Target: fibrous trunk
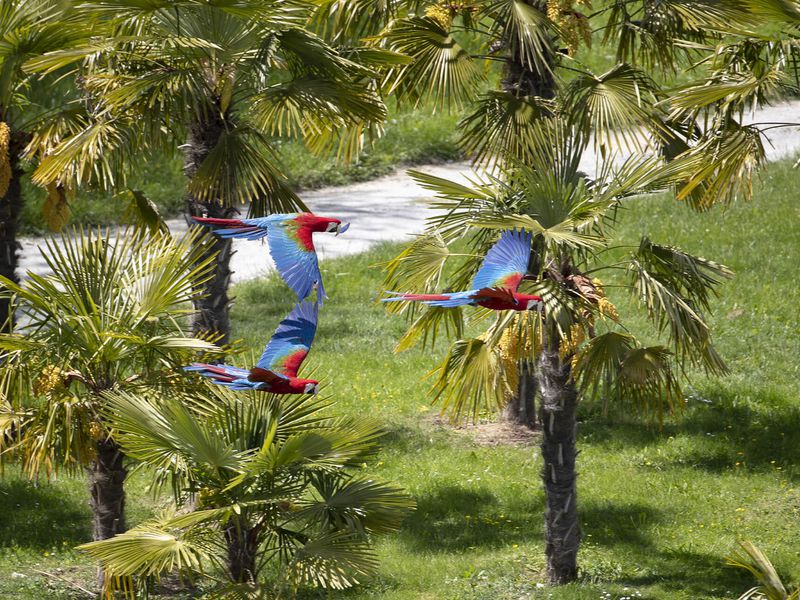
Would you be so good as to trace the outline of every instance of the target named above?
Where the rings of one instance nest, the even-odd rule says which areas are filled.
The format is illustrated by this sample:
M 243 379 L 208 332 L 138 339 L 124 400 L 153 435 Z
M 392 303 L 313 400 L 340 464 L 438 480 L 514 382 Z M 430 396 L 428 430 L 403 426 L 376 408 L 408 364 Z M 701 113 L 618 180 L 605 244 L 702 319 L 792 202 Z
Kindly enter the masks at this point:
M 576 475 L 576 413 L 578 394 L 571 377 L 569 357 L 563 358 L 559 355 L 557 333 L 551 329 L 545 339 L 539 358 L 539 382 L 541 393 L 540 418 L 542 426 L 541 452 L 543 461 L 542 477 L 545 491 L 545 548 L 547 576 L 550 583 L 555 585 L 564 584 L 575 580 L 577 576 L 577 555 L 581 538 L 577 510 Z
M 88 470 L 90 493 L 90 503 L 93 515 L 93 540 L 97 541 L 110 538 L 119 533 L 126 531 L 124 482 L 126 478 L 127 472 L 124 466 L 124 455 L 121 449 L 114 441 L 107 439 L 95 442 L 95 449 L 96 455 Z
M 14 282 L 19 282 L 16 273 L 19 245 L 17 239 L 18 221 L 22 205 L 21 184 L 21 179 L 23 172 L 20 167 L 13 137 L 8 152 L 11 176 L 5 194 L 0 200 L 0 274 Z M 13 330 L 13 316 L 11 312 L 11 297 L 2 297 L 0 301 L 0 331 L 6 333 Z
M 254 583 L 256 578 L 256 557 L 258 545 L 258 531 L 233 520 L 225 527 L 225 537 L 227 545 L 227 565 L 229 575 L 232 581 L 239 583 Z
M 538 388 L 538 384 L 535 372 L 530 362 L 523 360 L 518 362 L 518 381 L 516 390 L 503 411 L 503 419 L 511 423 L 532 429 L 536 428 L 535 398 Z
M 231 240 L 211 235 L 202 241 L 203 249 L 200 261 L 215 255 L 215 265 L 212 277 L 199 288 L 199 296 L 195 303 L 196 312 L 193 324 L 193 331 L 195 335 L 219 334 L 218 344 L 227 344 L 230 340 L 230 326 L 228 289 L 231 277 L 230 262 L 233 253 Z M 193 123 L 191 127 L 188 141 L 184 148 L 184 173 L 191 180 L 209 153 L 217 144 L 224 129 L 224 122 L 220 119 L 207 119 Z M 231 218 L 236 212 L 233 208 L 226 206 L 211 194 L 201 197 L 188 193 L 186 203 L 187 220 L 192 224 L 191 217 Z
M 125 500 L 124 483 L 127 473 L 123 463 L 124 455 L 118 445 L 110 439 L 106 439 L 95 442 L 95 457 L 88 469 L 88 474 L 90 493 L 90 503 L 93 519 L 93 540 L 98 541 L 108 539 L 119 533 L 126 531 L 125 512 Z M 101 567 L 98 573 L 98 589 L 104 589 L 105 581 L 104 573 Z

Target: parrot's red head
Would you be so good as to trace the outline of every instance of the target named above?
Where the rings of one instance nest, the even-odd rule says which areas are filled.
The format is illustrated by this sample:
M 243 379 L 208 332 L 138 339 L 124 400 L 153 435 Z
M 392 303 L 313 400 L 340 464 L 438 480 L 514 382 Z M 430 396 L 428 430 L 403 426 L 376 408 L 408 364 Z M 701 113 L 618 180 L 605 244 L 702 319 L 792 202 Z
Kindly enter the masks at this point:
M 317 380 L 295 378 L 291 380 L 290 385 L 294 393 L 307 394 L 312 394 L 316 395 L 318 392 L 318 382 Z
M 344 233 L 349 227 L 349 223 L 343 223 L 338 219 L 327 219 L 328 223 L 327 223 L 325 231 L 328 232 L 334 232 L 337 237 L 340 233 Z
M 543 305 L 541 296 L 527 294 L 515 293 L 514 295 L 516 302 L 516 310 L 520 311 L 533 310 L 538 310 Z
M 297 219 L 302 224 L 309 227 L 312 231 L 319 232 L 335 232 L 335 234 L 344 233 L 349 227 L 349 223 L 343 223 L 339 219 L 323 217 L 309 213 L 305 213 L 298 216 Z

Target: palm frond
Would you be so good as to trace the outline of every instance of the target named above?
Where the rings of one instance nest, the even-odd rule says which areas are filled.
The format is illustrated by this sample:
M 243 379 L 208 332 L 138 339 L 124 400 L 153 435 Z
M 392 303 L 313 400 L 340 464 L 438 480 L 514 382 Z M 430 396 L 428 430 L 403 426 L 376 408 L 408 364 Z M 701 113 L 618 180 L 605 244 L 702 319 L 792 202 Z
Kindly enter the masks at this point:
M 361 535 L 345 532 L 338 531 L 320 534 L 310 539 L 295 551 L 287 569 L 287 578 L 296 584 L 304 584 L 325 589 L 346 589 L 358 583 L 360 579 L 374 572 L 378 565 L 377 557 Z
M 245 127 L 241 127 L 222 133 L 217 143 L 208 153 L 189 183 L 188 191 L 200 200 L 210 202 L 217 201 L 230 204 L 245 203 L 258 198 L 267 198 L 271 210 L 275 212 L 295 212 L 306 209 L 300 199 L 286 186 L 282 183 L 285 178 L 278 165 L 274 151 L 267 138 L 256 130 Z
M 541 119 L 551 116 L 554 109 L 552 102 L 538 97 L 521 97 L 509 92 L 493 91 L 485 94 L 479 99 L 474 110 L 460 121 L 459 126 L 461 131 L 460 144 L 474 163 L 488 166 L 508 158 L 525 164 L 531 153 L 531 148 L 540 143 L 539 129 L 535 124 Z
M 533 72 L 544 73 L 552 72 L 553 67 L 553 58 L 555 54 L 553 28 L 544 11 L 538 7 L 521 0 L 492 0 L 483 7 L 481 14 L 491 17 L 491 32 L 494 38 L 504 40 L 509 46 L 509 51 L 520 58 L 521 64 Z
M 327 531 L 350 531 L 363 535 L 397 532 L 401 522 L 415 509 L 415 502 L 403 490 L 384 483 L 362 478 L 343 478 L 315 477 L 312 482 L 317 496 L 302 508 L 303 513 Z
M 462 338 L 464 333 L 464 321 L 461 307 L 453 308 L 427 307 L 410 325 L 408 329 L 398 342 L 394 352 L 402 352 L 421 342 L 423 349 L 435 346 L 437 339 L 441 333 L 450 338 Z
M 724 372 L 727 368 L 711 344 L 709 330 L 701 311 L 710 309 L 710 298 L 721 281 L 732 276 L 732 272 L 725 266 L 703 258 L 690 255 L 676 248 L 656 245 L 647 238 L 643 238 L 637 251 L 629 262 L 628 273 L 637 298 L 645 306 L 651 319 L 661 331 L 667 330 L 671 344 L 675 347 L 679 359 L 701 364 L 711 372 Z
M 659 93 L 658 86 L 646 73 L 627 64 L 621 64 L 600 75 L 585 73 L 574 78 L 565 91 L 564 104 L 569 119 L 577 128 L 594 133 L 597 147 L 603 146 L 629 148 L 640 152 L 650 144 L 645 132 L 659 135 L 661 122 L 654 114 Z
M 583 389 L 595 396 L 600 388 L 605 392 L 605 403 L 615 402 L 627 404 L 661 420 L 664 414 L 680 407 L 683 398 L 680 384 L 670 364 L 671 351 L 661 346 L 642 347 L 631 334 L 611 331 L 592 338 L 579 352 L 574 375 Z
M 390 48 L 413 59 L 412 64 L 392 70 L 389 76 L 391 85 L 399 99 L 417 104 L 428 99 L 440 107 L 462 106 L 471 101 L 477 91 L 477 87 L 483 79 L 483 74 L 469 54 L 437 20 L 429 17 L 412 17 L 396 21 L 384 36 Z
M 155 575 L 177 571 L 181 573 L 202 572 L 215 552 L 214 546 L 196 531 L 191 528 L 183 528 L 170 527 L 168 523 L 146 523 L 109 539 L 81 545 L 77 547 L 101 563 L 107 576 L 113 578 Z
M 440 287 L 443 270 L 447 261 L 452 255 L 440 234 L 432 233 L 422 235 L 408 245 L 400 254 L 384 265 L 384 286 L 388 289 L 394 291 L 410 291 L 417 292 L 428 291 Z
M 437 377 L 431 389 L 434 400 L 441 403 L 443 412 L 448 412 L 453 420 L 458 420 L 468 415 L 475 421 L 481 413 L 491 413 L 504 405 L 506 389 L 502 374 L 502 366 L 494 349 L 484 340 L 477 338 L 456 340 L 438 367 L 429 375 Z
M 729 204 L 739 198 L 749 199 L 752 194 L 752 180 L 755 173 L 766 161 L 765 149 L 762 140 L 762 134 L 757 126 L 740 126 L 731 122 L 725 129 L 718 131 L 709 131 L 693 146 L 675 159 L 670 165 L 670 169 L 675 176 L 682 176 L 685 182 L 678 187 L 677 199 L 686 200 L 697 210 L 707 210 L 717 204 Z
M 763 551 L 751 541 L 739 541 L 740 550 L 725 559 L 727 565 L 748 571 L 758 580 L 760 585 L 752 589 L 740 596 L 739 600 L 754 600 L 758 599 L 771 600 L 796 600 L 800 595 L 800 587 L 790 591 L 786 588 L 772 563 Z

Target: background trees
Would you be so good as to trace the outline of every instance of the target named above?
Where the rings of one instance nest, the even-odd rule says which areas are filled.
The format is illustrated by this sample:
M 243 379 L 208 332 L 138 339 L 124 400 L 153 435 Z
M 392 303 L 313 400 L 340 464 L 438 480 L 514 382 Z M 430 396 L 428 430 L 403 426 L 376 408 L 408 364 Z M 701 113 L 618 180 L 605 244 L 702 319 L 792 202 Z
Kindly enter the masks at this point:
M 73 65 L 83 93 L 92 108 L 92 117 L 85 127 L 56 146 L 35 172 L 35 181 L 90 182 L 112 189 L 121 185 L 132 154 L 179 147 L 183 154 L 187 185 L 186 216 L 230 217 L 240 204 L 249 202 L 251 215 L 302 210 L 303 203 L 285 183 L 275 151 L 276 140 L 283 136 L 301 137 L 317 151 L 338 150 L 343 156 L 356 157 L 365 133 L 380 126 L 386 110 L 377 91 L 375 66 L 396 61 L 389 52 L 349 57 L 342 55 L 304 27 L 315 5 L 311 2 L 249 2 L 245 4 L 191 0 L 152 2 L 145 5 L 119 0 L 85 5 L 80 13 L 97 24 L 96 36 L 92 43 L 31 61 L 28 67 L 47 73 Z M 204 242 L 204 258 L 216 256 L 215 276 L 203 284 L 203 295 L 198 297 L 195 332 L 219 332 L 223 344 L 229 341 L 228 297 L 230 241 L 211 237 Z
M 53 273 L 47 277 L 31 274 L 21 285 L 3 277 L 4 296 L 23 321 L 16 334 L 1 334 L 3 399 L 0 405 L 0 451 L 12 451 L 22 458 L 24 469 L 31 477 L 61 469 L 87 469 L 94 523 L 93 539 L 105 539 L 126 529 L 124 485 L 127 469 L 125 458 L 102 411 L 107 390 L 140 386 L 146 382 L 164 384 L 199 351 L 215 351 L 214 344 L 187 335 L 186 319 L 198 285 L 210 276 L 213 260 L 202 257 L 196 232 L 174 241 L 168 234 L 128 230 L 115 235 L 79 230 L 48 243 L 44 257 Z
M 56 87 L 69 97 L 71 93 L 69 86 L 59 83 L 55 73 L 43 80 L 32 75 L 24 69 L 26 61 L 34 57 L 78 43 L 85 35 L 68 4 L 57 0 L 9 0 L 0 7 L 0 133 L 0 276 L 14 282 L 18 281 L 16 274 L 18 245 L 17 238 L 18 221 L 23 202 L 21 182 L 26 158 L 41 158 L 54 137 L 62 133 L 70 112 L 61 105 L 48 106 L 44 89 Z M 49 198 L 48 206 L 55 220 L 66 221 L 62 217 L 66 204 L 65 189 L 54 184 L 48 189 Z M 9 318 L 9 301 L 7 297 L 0 300 L 0 317 L 7 332 L 12 328 L 13 320 Z

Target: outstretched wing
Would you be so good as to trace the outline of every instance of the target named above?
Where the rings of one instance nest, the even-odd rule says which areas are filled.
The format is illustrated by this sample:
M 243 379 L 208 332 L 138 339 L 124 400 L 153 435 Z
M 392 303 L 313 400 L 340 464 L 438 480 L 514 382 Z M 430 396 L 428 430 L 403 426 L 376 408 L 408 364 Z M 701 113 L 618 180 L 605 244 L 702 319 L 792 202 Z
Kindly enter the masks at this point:
M 313 342 L 317 325 L 318 303 L 304 302 L 296 305 L 292 311 L 279 325 L 266 347 L 255 368 L 251 370 L 250 379 L 255 380 L 262 376 L 264 370 L 286 378 L 293 378 L 297 376 L 297 371 L 308 353 Z
M 493 288 L 482 288 L 474 293 L 473 298 L 477 300 L 484 300 L 488 301 L 492 300 L 496 300 L 507 303 L 512 305 L 516 303 L 513 292 L 507 288 L 501 287 L 495 287 Z
M 287 219 L 271 225 L 268 240 L 271 255 L 281 276 L 295 293 L 301 301 L 308 297 L 316 286 L 320 303 L 326 297 L 310 228 L 304 226 L 294 219 Z
M 507 230 L 502 233 L 500 238 L 489 250 L 480 268 L 476 274 L 472 285 L 473 289 L 494 288 L 500 288 L 516 291 L 527 270 L 531 250 L 532 234 L 524 231 Z

